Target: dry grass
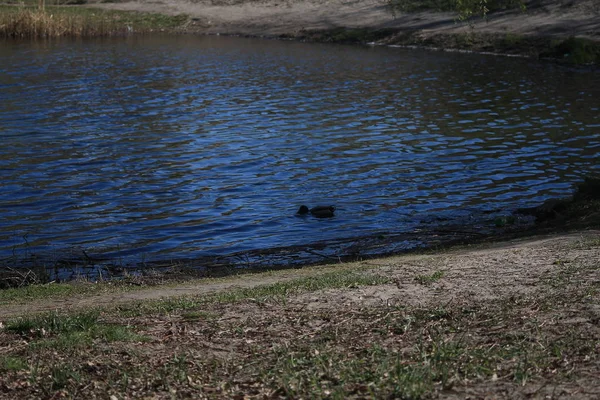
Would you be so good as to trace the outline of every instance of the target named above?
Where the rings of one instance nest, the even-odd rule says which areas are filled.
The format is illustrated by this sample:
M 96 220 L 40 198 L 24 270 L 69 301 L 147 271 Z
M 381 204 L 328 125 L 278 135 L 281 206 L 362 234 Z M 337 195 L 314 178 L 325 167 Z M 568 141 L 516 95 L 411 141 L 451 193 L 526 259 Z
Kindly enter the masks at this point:
M 21 38 L 39 38 L 68 36 L 73 37 L 112 36 L 134 33 L 170 30 L 180 26 L 187 20 L 187 16 L 178 16 L 174 17 L 152 14 L 96 10 L 87 8 L 69 7 L 48 7 L 41 9 L 30 7 L 0 6 L 0 37 Z
M 299 278 L 295 280 L 188 297 L 124 304 L 111 308 L 44 314 L 4 320 L 0 335 L 0 398 L 154 398 L 243 399 L 490 398 L 598 398 L 600 388 L 596 378 L 600 370 L 599 290 L 598 233 L 580 237 L 560 237 L 533 243 L 506 247 L 371 261 L 371 267 Z
M 86 36 L 106 36 L 112 34 L 123 33 L 127 33 L 127 26 L 120 26 L 113 21 L 101 17 L 92 19 L 92 16 L 80 15 L 54 14 L 43 10 L 25 9 L 20 9 L 15 12 L 3 13 L 1 17 L 0 28 L 0 35 L 7 37 L 25 38 L 32 37 L 48 37 L 71 36 L 79 37 Z

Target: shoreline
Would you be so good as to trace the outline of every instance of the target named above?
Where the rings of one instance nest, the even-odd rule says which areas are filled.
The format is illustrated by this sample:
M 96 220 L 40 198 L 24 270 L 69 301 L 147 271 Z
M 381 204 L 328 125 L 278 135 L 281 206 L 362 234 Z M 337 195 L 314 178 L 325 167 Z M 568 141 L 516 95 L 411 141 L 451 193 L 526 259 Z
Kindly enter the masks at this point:
M 48 5 L 45 13 L 32 5 L 1 5 L 5 13 L 0 33 L 5 38 L 41 38 L 65 36 L 85 37 L 161 33 L 235 36 L 345 44 L 380 45 L 492 55 L 517 56 L 543 60 L 551 60 L 566 65 L 600 66 L 600 5 L 591 0 L 583 0 L 577 3 L 560 0 L 524 0 L 530 7 L 526 11 L 512 10 L 490 12 L 485 19 L 473 18 L 467 22 L 459 21 L 455 13 L 426 11 L 410 12 L 393 12 L 384 0 L 292 0 L 282 3 L 277 0 L 198 0 L 193 3 L 177 0 L 103 2 L 103 0 L 84 0 L 83 4 L 54 6 Z
M 577 64 L 600 64 L 600 5 L 591 0 L 584 0 L 575 5 L 561 0 L 543 0 L 531 3 L 527 11 L 511 10 L 488 13 L 486 20 L 474 19 L 469 23 L 458 21 L 455 13 L 424 11 L 406 13 L 398 12 L 394 14 L 386 3 L 381 0 L 356 1 L 352 0 L 302 0 L 282 2 L 275 0 L 263 0 L 252 2 L 229 0 L 199 0 L 191 4 L 180 0 L 160 0 L 155 2 L 127 1 L 116 3 L 88 3 L 88 7 L 98 7 L 103 9 L 162 13 L 168 15 L 185 14 L 189 16 L 188 22 L 173 31 L 186 34 L 221 35 L 336 43 L 414 46 L 425 49 L 442 49 L 446 51 L 470 51 L 475 53 L 544 58 Z
M 575 184 L 569 197 L 552 198 L 534 207 L 509 210 L 498 209 L 476 219 L 460 220 L 420 220 L 421 224 L 408 231 L 380 231 L 364 236 L 358 236 L 280 247 L 262 248 L 225 254 L 164 260 L 145 260 L 141 262 L 124 262 L 117 254 L 110 258 L 106 254 L 90 255 L 82 248 L 65 249 L 64 256 L 51 259 L 25 248 L 25 258 L 17 255 L 17 247 L 13 248 L 13 256 L 2 260 L 0 267 L 0 290 L 52 282 L 87 281 L 98 282 L 133 278 L 137 284 L 160 283 L 193 279 L 221 277 L 239 274 L 302 268 L 318 265 L 360 261 L 451 248 L 458 245 L 478 245 L 550 234 L 568 233 L 600 228 L 600 176 L 588 176 L 581 182 Z
M 251 269 L 234 271 L 234 273 L 200 276 L 189 273 L 180 274 L 176 270 L 162 274 L 158 272 L 145 276 L 129 275 L 120 280 L 103 279 L 89 280 L 84 278 L 60 282 L 56 281 L 4 289 L 0 289 L 0 320 L 33 313 L 41 313 L 62 309 L 70 312 L 84 308 L 99 307 L 110 309 L 116 305 L 186 296 L 195 296 L 234 289 L 258 287 L 262 285 L 276 284 L 303 277 L 318 276 L 322 274 L 361 270 L 366 266 L 391 265 L 404 265 L 406 260 L 438 260 L 433 264 L 440 264 L 444 258 L 472 254 L 484 255 L 497 252 L 505 253 L 507 249 L 518 248 L 525 252 L 532 246 L 550 242 L 555 243 L 578 241 L 594 243 L 600 252 L 600 226 L 560 232 L 555 231 L 507 236 L 479 241 L 453 243 L 406 252 L 385 254 L 379 256 L 324 262 L 317 262 L 299 267 Z M 484 256 L 486 262 L 492 262 L 493 257 Z
M 89 250 L 77 248 L 66 249 L 60 257 L 44 258 L 43 254 L 26 251 L 29 255 L 25 257 L 14 256 L 3 260 L 0 266 L 0 291 L 4 289 L 59 282 L 67 284 L 80 281 L 96 282 L 123 281 L 138 285 L 164 284 L 274 271 L 309 268 L 320 265 L 334 265 L 433 252 L 451 251 L 458 246 L 489 246 L 499 242 L 534 239 L 542 236 L 581 233 L 600 228 L 600 214 L 597 210 L 596 179 L 590 179 L 578 185 L 573 198 L 551 199 L 536 207 L 509 211 L 498 210 L 487 218 L 463 223 L 456 221 L 429 223 L 405 232 L 383 231 L 364 236 L 350 237 L 287 246 L 263 248 L 223 254 L 187 258 L 147 259 L 141 262 L 135 262 L 93 253 Z

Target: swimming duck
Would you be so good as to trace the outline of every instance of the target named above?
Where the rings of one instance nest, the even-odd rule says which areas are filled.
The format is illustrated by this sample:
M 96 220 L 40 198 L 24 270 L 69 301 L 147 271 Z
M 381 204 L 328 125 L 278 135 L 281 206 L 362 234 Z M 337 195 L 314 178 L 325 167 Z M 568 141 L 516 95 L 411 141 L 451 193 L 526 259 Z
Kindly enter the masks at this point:
M 310 209 L 307 206 L 303 205 L 298 210 L 297 214 L 301 215 L 310 214 L 317 218 L 329 218 L 334 216 L 335 206 L 317 206 Z

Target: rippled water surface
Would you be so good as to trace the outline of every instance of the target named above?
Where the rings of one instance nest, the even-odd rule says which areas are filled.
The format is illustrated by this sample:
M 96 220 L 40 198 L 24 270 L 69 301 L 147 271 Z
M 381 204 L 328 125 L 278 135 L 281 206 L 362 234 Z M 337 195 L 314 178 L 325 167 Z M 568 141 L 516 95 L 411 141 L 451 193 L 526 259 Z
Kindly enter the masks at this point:
M 534 205 L 550 197 L 568 194 L 572 184 L 598 168 L 600 149 L 600 74 L 525 60 L 384 48 L 369 48 L 216 37 L 148 37 L 127 39 L 47 43 L 0 42 L 0 258 L 19 252 L 56 252 L 75 247 L 114 257 L 178 258 L 301 244 L 338 238 L 406 231 L 431 218 L 464 220 L 495 210 Z M 309 205 L 334 204 L 338 210 L 332 219 L 300 218 L 294 216 L 300 203 Z

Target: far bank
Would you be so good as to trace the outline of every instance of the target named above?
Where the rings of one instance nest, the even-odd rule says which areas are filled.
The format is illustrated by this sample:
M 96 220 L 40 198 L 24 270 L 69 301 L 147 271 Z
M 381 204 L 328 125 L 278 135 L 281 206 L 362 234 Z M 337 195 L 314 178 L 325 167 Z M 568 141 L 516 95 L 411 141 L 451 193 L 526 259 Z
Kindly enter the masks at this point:
M 524 1 L 525 8 L 520 8 L 517 0 L 495 0 L 487 3 L 490 9 L 485 18 L 478 16 L 466 19 L 456 11 L 454 2 L 441 0 L 425 2 L 406 0 L 329 1 L 301 0 L 282 3 L 275 0 L 267 0 L 258 2 L 203 0 L 192 2 L 177 0 L 107 2 L 96 0 L 59 1 L 48 0 L 40 10 L 37 1 L 17 2 L 10 0 L 0 10 L 0 37 L 29 38 L 110 36 L 123 36 L 135 34 L 164 33 L 246 36 L 333 43 L 385 45 L 426 48 L 436 50 L 487 53 L 555 60 L 568 64 L 587 65 L 600 63 L 600 4 L 592 0 L 573 2 L 550 0 Z
M 103 3 L 89 3 L 90 6 L 108 9 L 159 13 L 169 15 L 188 15 L 189 20 L 175 30 L 180 32 L 213 35 L 233 35 L 341 43 L 415 46 L 443 50 L 456 50 L 514 55 L 536 58 L 549 58 L 576 64 L 598 63 L 600 56 L 600 4 L 592 0 L 573 2 L 558 0 L 525 1 L 525 9 L 521 9 L 515 1 L 489 1 L 490 11 L 486 18 L 474 17 L 466 21 L 461 19 L 450 2 L 438 1 L 429 2 L 368 0 L 364 1 L 335 1 L 305 0 L 282 2 L 271 0 L 257 2 L 226 0 L 200 0 L 192 3 L 179 0 L 160 0 L 155 2 L 151 1 Z

